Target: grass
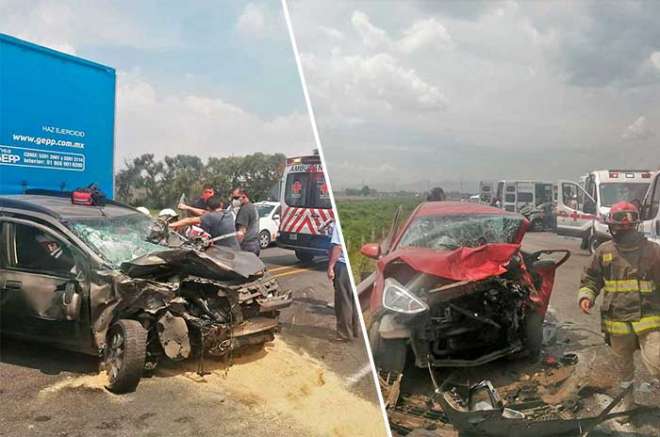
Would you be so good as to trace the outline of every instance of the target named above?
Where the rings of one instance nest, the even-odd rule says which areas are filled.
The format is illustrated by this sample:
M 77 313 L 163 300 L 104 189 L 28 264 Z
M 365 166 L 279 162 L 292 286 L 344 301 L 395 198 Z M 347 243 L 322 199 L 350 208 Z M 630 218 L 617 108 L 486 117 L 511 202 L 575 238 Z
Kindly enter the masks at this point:
M 398 198 L 376 199 L 355 199 L 337 200 L 337 207 L 348 254 L 356 282 L 360 282 L 360 278 L 374 270 L 375 263 L 360 254 L 360 249 L 363 244 L 371 242 L 381 242 L 389 232 L 396 209 L 402 205 L 402 212 L 401 225 L 413 210 L 420 202 L 420 198 L 408 197 L 400 197 Z

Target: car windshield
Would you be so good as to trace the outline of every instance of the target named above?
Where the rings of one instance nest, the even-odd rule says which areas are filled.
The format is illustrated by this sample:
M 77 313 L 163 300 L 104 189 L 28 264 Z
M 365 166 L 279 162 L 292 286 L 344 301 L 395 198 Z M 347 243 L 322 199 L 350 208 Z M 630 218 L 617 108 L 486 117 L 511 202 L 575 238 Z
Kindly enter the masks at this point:
M 257 210 L 260 218 L 262 218 L 267 217 L 270 213 L 275 207 L 275 205 L 257 205 Z
M 602 183 L 599 188 L 600 196 L 601 206 L 610 207 L 615 203 L 619 201 L 634 201 L 641 202 L 645 195 L 649 186 L 649 183 Z
M 142 214 L 133 214 L 117 217 L 74 220 L 70 221 L 70 229 L 98 254 L 117 268 L 122 263 L 156 251 L 163 250 L 163 246 L 146 241 L 152 221 L 151 219 Z
M 399 242 L 398 248 L 417 247 L 439 250 L 450 250 L 462 247 L 476 247 L 491 243 L 514 243 L 522 221 L 520 217 L 501 215 L 453 215 L 449 216 L 425 216 L 416 218 L 408 227 Z

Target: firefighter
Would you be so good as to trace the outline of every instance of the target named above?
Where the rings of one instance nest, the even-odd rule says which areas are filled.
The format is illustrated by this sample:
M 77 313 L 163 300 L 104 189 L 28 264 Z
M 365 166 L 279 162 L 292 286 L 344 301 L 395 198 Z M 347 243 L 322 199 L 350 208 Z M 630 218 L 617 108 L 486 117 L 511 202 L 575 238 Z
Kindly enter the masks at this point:
M 585 269 L 578 294 L 578 304 L 583 313 L 589 314 L 600 291 L 604 291 L 601 307 L 602 329 L 615 357 L 615 365 L 619 373 L 622 389 L 633 385 L 634 375 L 634 362 L 633 357 L 635 350 L 640 349 L 642 361 L 653 377 L 660 377 L 660 246 L 647 240 L 638 230 L 640 216 L 638 208 L 630 202 L 617 202 L 611 208 L 605 220 L 614 239 L 599 246 L 595 253 L 590 266 Z M 632 389 L 623 400 L 619 411 L 629 410 L 635 406 Z

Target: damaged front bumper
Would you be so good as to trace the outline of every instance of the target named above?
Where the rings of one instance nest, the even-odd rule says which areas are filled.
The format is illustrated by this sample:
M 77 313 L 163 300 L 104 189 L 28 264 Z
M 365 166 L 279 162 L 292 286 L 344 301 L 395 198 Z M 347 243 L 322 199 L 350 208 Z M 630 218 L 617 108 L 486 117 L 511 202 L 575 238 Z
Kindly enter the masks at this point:
M 453 383 L 448 379 L 439 387 L 436 382 L 431 368 L 429 368 L 435 389 L 434 399 L 440 404 L 449 421 L 462 436 L 505 437 L 513 436 L 522 437 L 548 437 L 562 435 L 584 435 L 601 423 L 608 420 L 633 414 L 639 412 L 643 407 L 633 410 L 612 413 L 612 411 L 632 388 L 631 386 L 618 395 L 599 415 L 590 417 L 582 418 L 540 420 L 527 418 L 523 409 L 515 405 L 504 407 L 502 402 L 497 392 L 488 380 L 471 387 Z M 474 405 L 472 398 L 478 395 L 477 391 L 485 391 L 488 396 L 481 396 L 481 401 Z

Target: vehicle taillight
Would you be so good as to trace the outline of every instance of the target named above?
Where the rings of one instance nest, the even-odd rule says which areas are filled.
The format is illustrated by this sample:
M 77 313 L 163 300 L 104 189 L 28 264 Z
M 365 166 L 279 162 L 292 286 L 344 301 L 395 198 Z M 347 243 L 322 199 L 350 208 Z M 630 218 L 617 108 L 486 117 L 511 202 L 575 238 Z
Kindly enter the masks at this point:
M 646 172 L 641 174 L 641 178 L 650 178 L 651 176 L 652 175 L 648 172 Z
M 612 178 L 617 178 L 619 177 L 619 173 L 617 172 L 609 172 L 609 177 Z

